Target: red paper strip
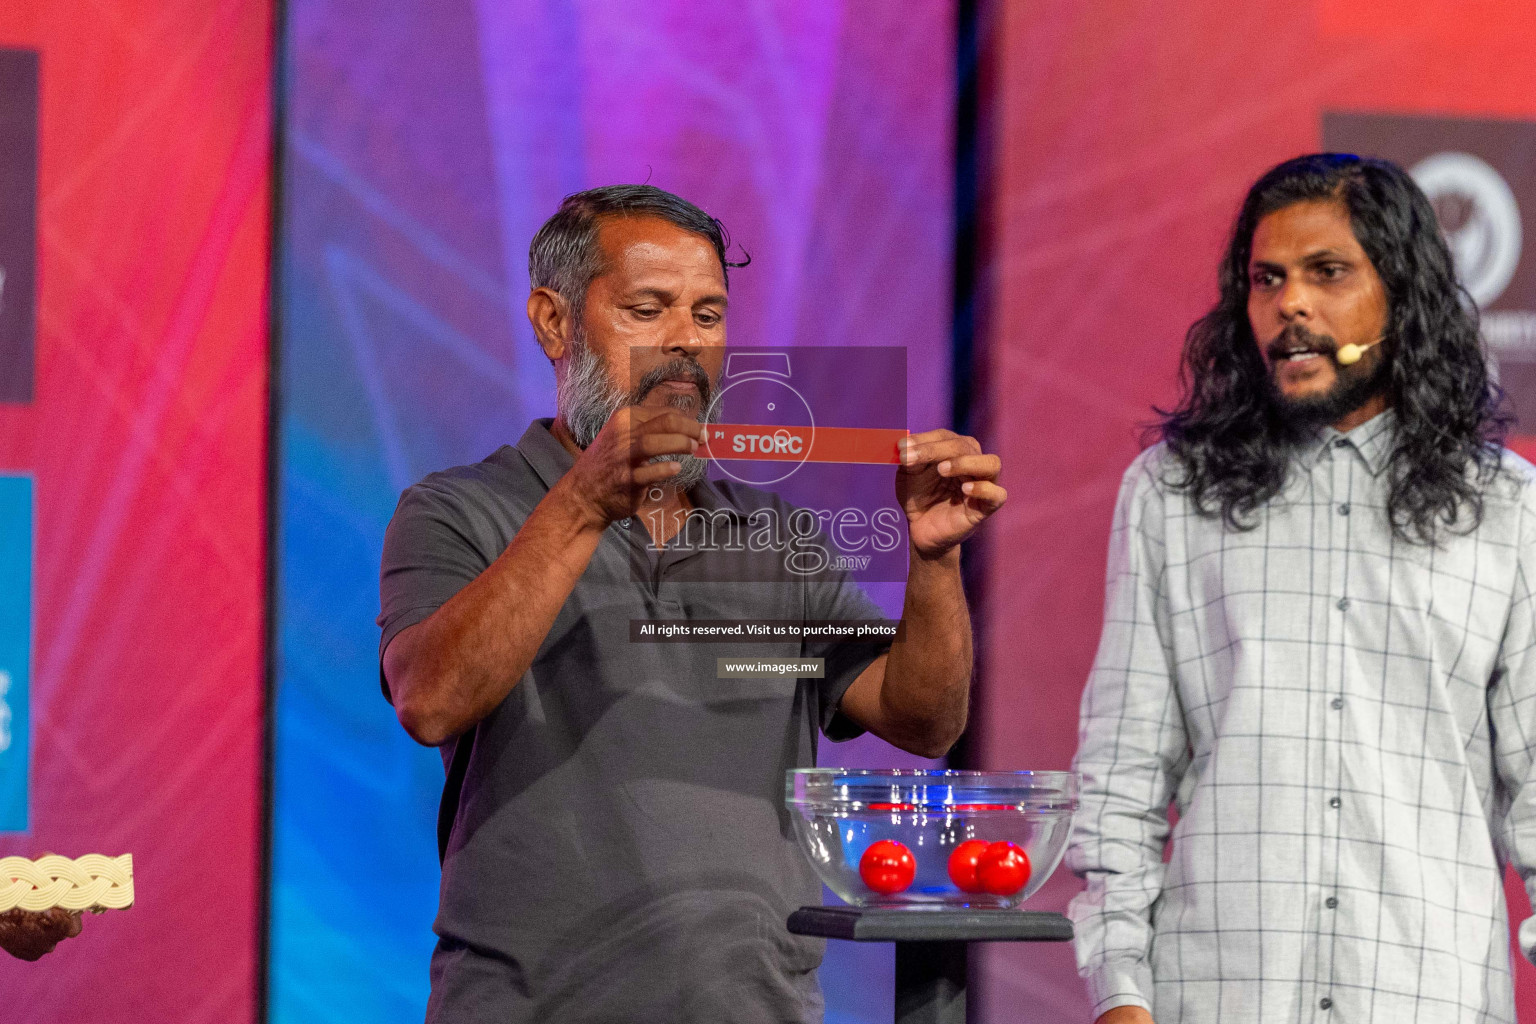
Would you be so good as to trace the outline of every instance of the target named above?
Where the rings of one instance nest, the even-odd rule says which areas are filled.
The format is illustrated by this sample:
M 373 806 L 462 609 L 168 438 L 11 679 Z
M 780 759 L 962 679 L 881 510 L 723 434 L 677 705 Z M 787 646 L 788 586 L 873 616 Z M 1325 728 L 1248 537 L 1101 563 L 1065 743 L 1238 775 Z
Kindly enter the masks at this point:
M 909 434 L 903 429 L 790 426 L 764 426 L 741 424 L 710 424 L 705 429 L 706 439 L 694 453 L 700 457 L 724 460 L 775 461 L 893 465 L 899 465 L 897 442 Z

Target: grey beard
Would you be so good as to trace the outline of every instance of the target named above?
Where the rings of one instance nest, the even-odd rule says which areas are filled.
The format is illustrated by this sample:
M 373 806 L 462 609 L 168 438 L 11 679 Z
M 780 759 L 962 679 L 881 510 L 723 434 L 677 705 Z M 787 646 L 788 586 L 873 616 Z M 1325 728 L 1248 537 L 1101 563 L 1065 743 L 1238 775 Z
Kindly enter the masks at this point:
M 611 387 L 601 362 L 585 343 L 578 330 L 572 341 L 572 354 L 563 373 L 557 381 L 557 406 L 560 416 L 579 448 L 586 450 L 609 419 L 625 402 L 627 396 Z
M 557 381 L 557 407 L 559 416 L 579 448 L 586 450 L 614 413 L 624 406 L 638 404 L 650 388 L 643 381 L 639 394 L 628 394 L 613 386 L 600 360 L 586 343 L 579 325 L 571 341 L 572 353 L 564 372 Z M 648 463 L 675 461 L 681 464 L 681 471 L 658 486 L 685 491 L 701 483 L 707 475 L 708 461 L 690 454 L 652 456 Z M 696 401 L 685 395 L 675 395 L 668 403 L 685 412 L 690 412 Z M 707 423 L 707 395 L 702 388 L 697 415 L 699 422 Z

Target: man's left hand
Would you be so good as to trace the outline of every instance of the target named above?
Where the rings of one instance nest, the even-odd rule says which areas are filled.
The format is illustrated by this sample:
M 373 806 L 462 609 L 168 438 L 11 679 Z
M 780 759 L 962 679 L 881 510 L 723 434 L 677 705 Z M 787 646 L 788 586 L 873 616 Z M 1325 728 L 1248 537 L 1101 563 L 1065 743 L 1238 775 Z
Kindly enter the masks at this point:
M 983 453 L 977 440 L 942 429 L 907 436 L 899 445 L 902 462 L 896 481 L 897 497 L 907 514 L 912 545 L 922 556 L 937 557 L 965 540 L 982 521 L 1002 507 L 1008 494 L 996 481 L 1002 467 L 998 456 Z
M 56 908 L 44 911 L 29 911 L 13 909 L 0 914 L 0 948 L 20 959 L 34 961 L 53 950 L 60 941 L 78 935 L 81 930 L 81 912 Z

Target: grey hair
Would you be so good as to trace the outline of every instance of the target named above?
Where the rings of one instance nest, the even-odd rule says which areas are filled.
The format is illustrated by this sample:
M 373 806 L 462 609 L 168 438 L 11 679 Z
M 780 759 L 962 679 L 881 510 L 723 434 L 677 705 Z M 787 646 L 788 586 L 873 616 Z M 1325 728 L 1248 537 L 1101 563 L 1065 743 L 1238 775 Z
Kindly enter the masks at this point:
M 653 185 L 611 185 L 566 196 L 556 213 L 539 228 L 530 245 L 529 274 L 532 289 L 548 287 L 579 308 L 592 281 L 603 272 L 603 255 L 598 243 L 599 222 L 606 216 L 656 216 L 688 231 L 704 236 L 712 245 L 720 259 L 722 275 L 729 289 L 729 269 L 749 265 L 749 254 L 740 261 L 728 260 L 729 237 L 721 223 L 690 202 Z

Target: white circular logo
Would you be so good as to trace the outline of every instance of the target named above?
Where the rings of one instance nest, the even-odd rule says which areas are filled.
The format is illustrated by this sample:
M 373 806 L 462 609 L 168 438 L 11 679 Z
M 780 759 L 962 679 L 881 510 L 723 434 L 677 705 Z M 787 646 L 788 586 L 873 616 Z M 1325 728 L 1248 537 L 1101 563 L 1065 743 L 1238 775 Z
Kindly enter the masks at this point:
M 1480 308 L 1492 304 L 1508 286 L 1518 265 L 1522 247 L 1522 224 L 1518 204 L 1506 181 L 1492 166 L 1476 156 L 1460 152 L 1443 152 L 1429 157 L 1413 167 L 1409 172 L 1434 206 L 1462 283 Z
M 753 450 L 767 451 L 772 449 L 799 457 L 767 461 L 732 459 L 729 450 L 722 450 L 715 455 L 717 468 L 737 481 L 754 486 L 765 486 L 780 482 L 795 473 L 808 460 L 815 437 L 815 418 L 805 397 L 788 383 L 792 373 L 788 353 L 742 351 L 729 354 L 722 380 L 724 384 L 712 400 L 705 422 L 756 426 L 763 428 L 763 433 L 749 436 Z M 797 433 L 809 429 L 809 439 L 797 445 L 789 427 Z M 712 430 L 711 438 L 720 439 L 723 431 Z M 767 442 L 760 450 L 756 445 Z

